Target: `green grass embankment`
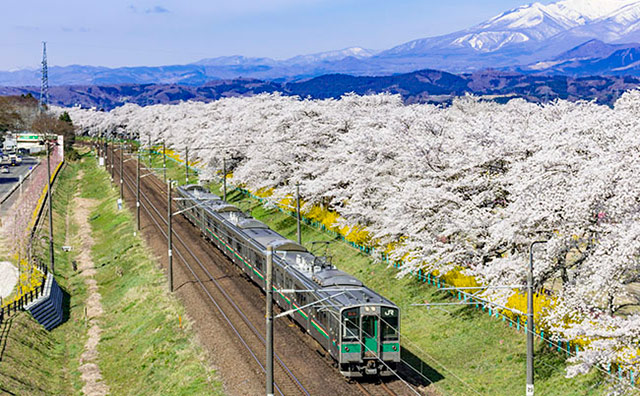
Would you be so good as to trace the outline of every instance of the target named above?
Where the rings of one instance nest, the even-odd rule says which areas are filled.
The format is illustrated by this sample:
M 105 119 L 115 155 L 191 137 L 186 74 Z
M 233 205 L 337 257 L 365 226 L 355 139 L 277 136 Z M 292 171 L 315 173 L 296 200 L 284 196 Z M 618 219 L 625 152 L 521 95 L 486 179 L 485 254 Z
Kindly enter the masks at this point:
M 209 366 L 203 349 L 194 342 L 195 336 L 183 307 L 168 293 L 166 278 L 150 257 L 152 256 L 139 236 L 133 237 L 135 222 L 130 212 L 126 210 L 118 211 L 116 205 L 118 194 L 109 184 L 108 174 L 98 167 L 93 157 L 83 161 L 82 197 L 96 200 L 97 205 L 91 214 L 90 220 L 95 244 L 91 255 L 97 270 L 97 279 L 105 314 L 101 320 L 102 336 L 98 349 L 100 356 L 99 365 L 106 383 L 110 386 L 112 395 L 223 395 L 222 388 L 213 369 Z
M 77 189 L 76 166 L 72 165 L 64 168 L 58 177 L 53 192 L 54 247 L 56 263 L 56 280 L 68 296 L 64 305 L 67 321 L 57 328 L 50 332 L 45 331 L 28 313 L 21 313 L 11 321 L 3 325 L 6 330 L 2 348 L 2 358 L 0 362 L 0 389 L 7 394 L 24 395 L 69 395 L 80 394 L 82 383 L 78 369 L 79 361 L 86 339 L 86 329 L 83 320 L 86 289 L 82 278 L 72 270 L 72 262 L 75 258 L 75 251 L 63 252 L 62 248 L 69 234 L 71 241 L 77 232 L 77 226 L 67 222 L 67 212 L 72 210 L 71 200 Z M 48 262 L 47 227 L 42 227 L 39 231 L 35 250 L 36 254 L 40 253 L 42 260 Z
M 447 306 L 435 308 L 415 307 L 410 304 L 429 302 L 457 302 L 435 287 L 426 285 L 412 277 L 396 278 L 397 270 L 384 264 L 376 263 L 368 256 L 324 232 L 319 231 L 307 225 L 302 226 L 302 243 L 316 254 L 324 255 L 324 248 L 313 251 L 311 241 L 332 241 L 328 253 L 337 267 L 359 278 L 368 286 L 398 304 L 402 310 L 403 358 L 419 369 L 422 360 L 423 371 L 442 395 L 475 395 L 509 396 L 525 393 L 526 346 L 525 333 L 517 331 L 501 320 L 468 306 Z M 593 396 L 607 394 L 609 389 L 603 374 L 595 370 L 588 374 L 570 379 L 565 378 L 566 357 L 536 341 L 535 380 L 537 394 L 546 396 L 585 395 Z M 228 190 L 228 200 L 289 239 L 296 240 L 296 219 L 275 209 L 266 209 L 259 201 Z M 184 166 L 167 159 L 167 178 L 179 180 L 182 185 L 185 180 Z M 153 157 L 153 167 L 162 166 L 162 157 L 158 155 Z M 221 196 L 220 185 L 211 184 L 211 191 Z M 190 181 L 197 181 L 194 176 Z
M 117 191 L 109 186 L 107 173 L 97 168 L 94 157 L 84 154 L 81 162 L 70 162 L 58 178 L 53 193 L 54 244 L 56 263 L 56 279 L 68 296 L 65 310 L 69 319 L 51 332 L 47 332 L 27 313 L 21 313 L 0 326 L 0 394 L 17 395 L 81 395 L 83 383 L 78 370 L 89 327 L 85 317 L 85 302 L 87 295 L 84 278 L 72 268 L 79 246 L 77 242 L 78 225 L 73 222 L 73 197 L 80 190 L 83 197 L 96 200 L 97 205 L 90 218 L 95 243 L 92 256 L 97 268 L 97 279 L 104 309 L 100 322 L 103 331 L 99 348 L 99 367 L 112 395 L 223 395 L 222 386 L 206 360 L 204 350 L 193 341 L 195 337 L 183 308 L 166 290 L 166 281 L 160 269 L 156 267 L 140 238 L 133 237 L 134 222 L 128 211 L 116 211 Z M 44 260 L 48 260 L 46 239 L 47 231 L 45 226 L 40 233 L 38 250 Z M 74 248 L 70 252 L 62 252 L 62 246 L 68 243 Z M 84 173 L 81 181 L 76 178 L 80 169 Z M 178 324 L 182 316 L 182 329 Z

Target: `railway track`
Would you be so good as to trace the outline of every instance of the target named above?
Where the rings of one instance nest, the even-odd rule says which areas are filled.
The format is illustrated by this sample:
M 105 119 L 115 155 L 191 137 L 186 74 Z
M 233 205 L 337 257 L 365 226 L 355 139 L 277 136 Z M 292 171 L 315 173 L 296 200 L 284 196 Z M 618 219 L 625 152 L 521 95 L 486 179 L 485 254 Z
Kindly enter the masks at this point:
M 240 306 L 221 284 L 221 280 L 228 279 L 232 274 L 239 278 L 237 269 L 212 245 L 198 237 L 193 236 L 200 232 L 180 215 L 174 218 L 174 240 L 173 253 L 205 295 L 227 325 L 262 373 L 264 373 L 264 358 L 265 352 L 263 332 L 253 323 L 261 323 L 264 319 L 264 312 L 258 312 L 259 320 L 255 312 L 247 313 Z M 286 363 L 279 354 L 275 354 L 275 392 L 280 396 L 322 394 L 333 387 L 332 394 L 357 394 L 354 386 L 344 386 L 344 380 L 327 362 L 318 358 L 308 361 L 316 352 L 305 345 L 306 356 L 302 360 L 309 366 L 316 366 L 309 372 L 301 374 L 294 371 L 300 371 L 300 363 L 294 361 L 293 371 Z M 140 197 L 141 209 L 157 230 L 158 237 L 166 239 L 166 186 L 153 175 L 141 181 Z M 135 208 L 135 179 L 131 175 L 135 174 L 134 165 L 126 164 L 124 174 L 125 200 Z M 113 177 L 115 184 L 120 182 L 118 155 L 111 154 L 116 160 Z M 275 349 L 285 351 L 285 356 L 301 353 L 292 351 L 292 347 L 286 348 L 281 341 Z M 279 332 L 286 333 L 286 322 L 281 322 Z M 290 329 L 289 333 L 297 333 L 303 337 L 297 329 Z M 265 304 L 263 295 L 260 300 L 260 307 Z M 333 375 L 323 375 L 325 371 L 331 371 Z M 226 263 L 223 265 L 212 265 L 212 263 Z M 227 267 L 225 271 L 221 271 L 220 267 Z M 319 362 L 323 367 L 317 366 Z
M 261 373 L 265 372 L 264 362 L 265 350 L 264 330 L 254 324 L 264 325 L 264 294 L 245 278 L 231 261 L 207 241 L 199 237 L 200 230 L 182 216 L 175 216 L 173 224 L 173 253 L 184 266 L 174 266 L 174 279 L 182 269 L 190 278 L 188 282 L 196 283 L 206 299 L 211 303 L 240 345 L 239 349 L 244 349 Z M 384 383 L 354 383 L 345 381 L 326 358 L 317 353 L 317 346 L 291 322 L 281 321 L 276 323 L 278 333 L 276 350 L 282 351 L 289 361 L 288 366 L 278 353 L 274 358 L 275 393 L 280 396 L 299 395 L 323 395 L 327 394 L 352 395 L 356 394 L 393 396 L 398 395 Z M 166 215 L 167 211 L 166 184 L 154 175 L 141 179 L 140 194 L 141 209 L 155 230 L 156 237 L 163 240 L 166 253 Z M 125 202 L 135 209 L 135 181 L 136 163 L 125 161 L 123 182 Z M 242 279 L 243 293 L 257 295 L 253 302 L 238 303 L 221 283 L 231 278 Z M 112 179 L 117 186 L 120 182 L 119 155 L 110 150 L 109 157 L 115 159 L 113 168 Z M 303 358 L 291 362 L 291 355 L 306 354 Z M 394 388 L 400 385 L 399 380 L 390 383 Z M 246 287 L 253 289 L 254 293 L 245 293 Z M 256 306 L 263 308 L 256 313 Z
M 213 283 L 226 301 L 241 318 L 254 337 L 264 346 L 265 340 L 253 324 L 249 320 L 242 310 L 224 290 L 219 283 L 185 241 L 177 231 L 174 236 L 178 243 L 178 247 L 174 242 L 173 250 L 195 279 L 225 320 L 229 326 L 264 373 L 265 367 L 258 355 L 259 351 L 250 346 L 251 341 L 233 324 L 228 315 L 204 284 L 206 282 Z M 307 396 L 311 396 L 301 382 L 276 353 L 273 360 L 277 363 L 275 377 L 279 379 L 274 385 L 276 392 L 280 395 L 302 394 Z M 147 193 L 141 190 L 141 207 L 152 220 L 163 237 L 167 237 L 165 229 L 167 223 L 166 219 L 154 204 Z M 124 184 L 131 193 L 135 195 L 135 180 L 125 177 Z M 283 383 L 285 377 L 289 379 L 293 387 Z M 113 177 L 121 178 L 117 169 Z M 189 257 L 196 262 L 197 268 L 190 262 Z M 198 269 L 203 272 L 198 274 Z
M 387 384 L 383 382 L 373 383 L 367 383 L 355 382 L 356 386 L 361 393 L 365 396 L 397 396 L 397 393 L 390 389 Z

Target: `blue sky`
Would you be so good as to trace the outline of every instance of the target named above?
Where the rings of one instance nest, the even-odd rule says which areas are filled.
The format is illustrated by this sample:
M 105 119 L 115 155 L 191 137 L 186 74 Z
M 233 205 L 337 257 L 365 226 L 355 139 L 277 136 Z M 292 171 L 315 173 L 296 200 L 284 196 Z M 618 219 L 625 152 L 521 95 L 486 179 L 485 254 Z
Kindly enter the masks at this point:
M 49 61 L 51 65 L 83 64 L 113 67 L 122 66 L 185 64 L 204 58 L 231 55 L 260 56 L 281 59 L 299 55 L 356 46 L 375 49 L 384 49 L 415 39 L 444 34 L 469 27 L 511 8 L 526 4 L 526 0 L 251 0 L 154 0 L 132 1 L 66 0 L 62 2 L 33 0 L 29 1 L 5 1 L 2 7 L 2 23 L 0 27 L 0 70 L 38 67 L 41 54 L 41 41 L 48 41 Z

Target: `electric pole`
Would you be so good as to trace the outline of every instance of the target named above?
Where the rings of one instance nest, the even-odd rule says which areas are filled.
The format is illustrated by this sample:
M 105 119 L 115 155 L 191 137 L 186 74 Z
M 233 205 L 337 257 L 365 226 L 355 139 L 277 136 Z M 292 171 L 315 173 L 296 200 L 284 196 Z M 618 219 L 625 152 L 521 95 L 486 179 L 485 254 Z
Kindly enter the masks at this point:
M 297 241 L 300 246 L 301 244 L 301 223 L 300 202 L 300 194 L 299 187 L 300 183 L 298 181 L 296 184 L 296 198 L 297 230 Z
M 124 202 L 124 198 L 123 193 L 124 195 L 123 184 L 123 173 L 124 153 L 124 146 L 122 142 L 121 141 L 120 148 L 120 195 L 120 199 L 122 203 Z
M 186 176 L 186 180 L 185 184 L 188 184 L 189 182 L 189 153 L 188 146 L 186 146 L 185 149 L 185 166 Z
M 138 150 L 137 154 L 137 158 L 136 165 L 137 165 L 136 176 L 137 181 L 136 184 L 136 217 L 137 229 L 139 232 L 140 228 L 140 154 Z
M 227 159 L 223 158 L 223 201 L 227 202 L 225 201 L 227 200 L 226 195 L 227 197 L 226 191 L 227 193 L 226 184 L 226 173 L 227 175 L 226 166 L 226 160 Z
M 165 142 L 164 139 L 162 144 L 163 154 L 163 177 L 165 182 L 167 181 L 166 174 L 166 149 Z
M 173 292 L 173 275 L 172 252 L 172 211 L 171 184 L 171 180 L 168 180 L 167 183 L 168 207 L 168 264 L 169 286 L 170 292 Z
M 52 203 L 51 186 L 52 186 L 51 177 L 50 154 L 50 149 L 49 142 L 45 133 L 45 142 L 47 153 L 47 162 L 48 186 L 47 190 L 48 210 L 49 232 L 49 243 L 50 263 L 51 271 L 55 276 L 54 244 L 53 235 Z
M 526 386 L 526 396 L 534 396 L 534 323 L 533 286 L 533 249 L 536 244 L 546 243 L 547 241 L 541 240 L 532 242 L 529 249 L 530 257 L 529 266 L 527 274 L 527 339 L 527 347 Z
M 114 165 L 115 157 L 114 159 L 115 152 L 114 150 L 115 142 L 114 140 L 111 145 L 111 164 L 110 162 L 111 170 L 111 179 L 112 184 L 114 180 Z
M 267 255 L 266 259 L 267 263 L 265 292 L 266 290 L 266 371 L 266 396 L 274 396 L 274 391 L 273 364 L 274 359 L 273 342 L 273 303 L 272 299 L 273 269 L 273 245 L 267 245 Z
M 53 231 L 52 207 L 51 180 L 50 151 L 49 139 L 48 141 L 47 131 L 44 132 L 44 140 L 46 148 L 47 160 L 48 187 L 47 188 L 48 211 L 49 231 L 49 243 L 50 265 L 51 272 L 55 275 L 55 265 L 54 252 Z M 48 66 L 47 61 L 46 42 L 43 41 L 42 70 L 42 74 L 39 111 L 41 115 L 49 103 L 48 82 Z

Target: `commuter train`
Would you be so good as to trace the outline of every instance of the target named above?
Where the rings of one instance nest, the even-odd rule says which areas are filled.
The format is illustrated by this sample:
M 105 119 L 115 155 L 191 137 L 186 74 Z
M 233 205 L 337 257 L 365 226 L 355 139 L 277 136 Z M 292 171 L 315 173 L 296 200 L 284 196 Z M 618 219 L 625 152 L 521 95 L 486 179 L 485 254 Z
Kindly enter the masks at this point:
M 177 205 L 188 220 L 200 229 L 202 233 L 240 268 L 253 281 L 265 291 L 266 254 L 268 245 L 274 246 L 273 270 L 274 301 L 285 311 L 295 310 L 289 315 L 325 349 L 334 360 L 343 375 L 350 378 L 369 376 L 392 376 L 400 359 L 400 310 L 395 304 L 363 285 L 360 280 L 335 268 L 326 257 L 314 256 L 302 246 L 285 238 L 261 222 L 245 214 L 235 206 L 227 203 L 197 184 L 177 187 Z

